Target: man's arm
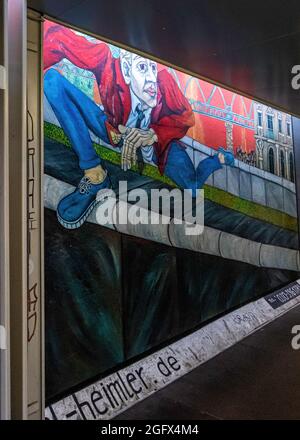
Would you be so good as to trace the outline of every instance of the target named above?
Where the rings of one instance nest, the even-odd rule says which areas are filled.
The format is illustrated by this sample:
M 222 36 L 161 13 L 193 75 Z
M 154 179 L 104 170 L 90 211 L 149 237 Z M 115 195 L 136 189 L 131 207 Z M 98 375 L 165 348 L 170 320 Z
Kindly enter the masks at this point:
M 146 153 L 150 160 L 152 160 L 153 151 L 151 151 L 153 144 L 158 141 L 158 139 L 152 128 L 150 129 L 144 130 L 136 128 L 130 128 L 119 124 L 118 128 L 120 133 L 120 139 L 123 138 L 123 144 L 121 156 L 121 166 L 125 171 L 131 168 L 137 161 L 137 148 L 146 148 L 147 153 Z
M 73 31 L 65 27 L 47 20 L 44 25 L 44 68 L 46 69 L 50 67 L 65 58 L 66 58 L 74 64 L 79 67 L 93 72 L 96 76 L 100 77 L 103 66 L 111 55 L 109 47 L 104 43 L 93 43 L 89 41 L 84 37 L 78 35 Z
M 161 95 L 161 101 L 155 109 L 158 113 L 154 118 L 155 122 L 151 124 L 148 130 L 143 130 L 135 128 L 130 128 L 119 125 L 119 131 L 124 137 L 121 165 L 123 169 L 129 169 L 136 161 L 137 156 L 136 151 L 139 148 L 149 148 L 154 146 L 158 159 L 158 165 L 161 172 L 163 172 L 166 154 L 169 143 L 173 140 L 182 138 L 186 133 L 188 129 L 194 125 L 194 114 L 188 101 L 181 92 L 172 76 L 165 70 L 160 72 L 158 78 L 159 88 Z M 149 158 L 151 161 L 153 151 L 149 151 Z M 119 141 L 118 135 L 115 144 Z
M 186 135 L 188 129 L 194 125 L 195 121 L 192 109 L 187 99 L 182 93 L 173 77 L 165 70 L 162 70 L 158 75 L 158 83 L 161 94 L 162 106 L 156 122 L 151 124 L 150 126 L 156 134 L 158 139 L 154 146 L 158 158 L 160 170 L 162 170 L 162 162 L 169 144 L 172 140 L 179 139 Z

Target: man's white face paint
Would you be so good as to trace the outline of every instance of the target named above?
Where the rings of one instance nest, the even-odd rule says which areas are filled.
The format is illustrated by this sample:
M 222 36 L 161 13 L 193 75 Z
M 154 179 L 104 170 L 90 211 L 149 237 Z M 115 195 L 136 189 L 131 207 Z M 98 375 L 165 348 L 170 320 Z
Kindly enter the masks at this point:
M 130 75 L 130 86 L 133 92 L 140 100 L 144 105 L 144 109 L 148 108 L 152 108 L 156 106 L 157 102 L 157 63 L 137 55 L 132 54 L 132 62 L 129 75 Z

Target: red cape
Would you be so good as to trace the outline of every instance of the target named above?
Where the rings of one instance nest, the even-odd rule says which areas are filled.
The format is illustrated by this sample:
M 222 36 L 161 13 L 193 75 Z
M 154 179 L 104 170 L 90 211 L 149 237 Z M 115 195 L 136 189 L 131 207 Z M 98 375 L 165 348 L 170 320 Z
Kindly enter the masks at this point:
M 129 87 L 124 80 L 121 70 L 119 58 L 113 58 L 109 46 L 105 43 L 93 43 L 69 29 L 60 25 L 46 21 L 44 27 L 44 69 L 48 68 L 65 58 L 80 68 L 93 72 L 97 81 L 102 104 L 107 117 L 109 134 L 109 125 L 115 129 L 121 124 L 126 125 L 131 109 L 131 100 Z M 167 158 L 169 147 L 172 140 L 182 138 L 190 127 L 194 125 L 194 115 L 189 103 L 180 90 L 174 79 L 167 70 L 161 70 L 157 76 L 158 87 L 157 106 L 152 110 L 150 127 L 155 131 L 159 141 L 154 144 L 159 170 L 163 173 Z

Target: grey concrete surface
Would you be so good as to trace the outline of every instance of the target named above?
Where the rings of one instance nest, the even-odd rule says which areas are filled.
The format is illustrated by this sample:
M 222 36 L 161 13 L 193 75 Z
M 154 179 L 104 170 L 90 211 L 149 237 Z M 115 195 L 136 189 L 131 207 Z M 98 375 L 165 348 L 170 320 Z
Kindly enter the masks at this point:
M 112 196 L 109 205 L 113 211 L 108 227 L 113 227 L 119 232 L 133 236 L 147 239 L 155 242 L 203 253 L 217 256 L 254 265 L 258 267 L 264 267 L 276 269 L 281 269 L 300 272 L 300 262 L 299 251 L 292 249 L 269 245 L 247 239 L 213 228 L 207 226 L 203 228 L 204 224 L 200 221 L 197 225 L 202 232 L 201 234 L 190 235 L 186 233 L 187 227 L 187 223 L 178 224 L 173 220 L 168 224 L 162 221 L 162 216 L 158 213 L 153 213 L 147 209 L 141 207 L 140 216 L 144 219 L 142 223 L 135 224 L 130 222 L 125 223 L 117 221 L 119 217 L 118 212 L 123 212 L 122 217 L 127 216 L 129 203 L 120 200 L 115 203 L 116 198 Z M 56 210 L 59 201 L 63 197 L 70 193 L 70 184 L 59 180 L 49 175 L 44 175 L 44 203 L 46 208 Z M 87 219 L 97 224 L 107 226 L 107 216 L 103 216 L 103 206 L 100 204 Z M 153 214 L 156 219 L 155 225 L 151 223 Z

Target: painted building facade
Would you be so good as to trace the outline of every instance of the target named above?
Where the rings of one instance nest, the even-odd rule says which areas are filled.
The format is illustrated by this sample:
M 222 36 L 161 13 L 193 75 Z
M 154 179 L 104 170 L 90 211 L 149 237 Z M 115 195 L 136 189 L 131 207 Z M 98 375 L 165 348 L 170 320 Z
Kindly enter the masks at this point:
M 260 168 L 286 179 L 294 182 L 295 178 L 294 165 L 293 142 L 291 116 L 280 111 L 255 102 L 255 128 L 256 150 L 256 165 Z

